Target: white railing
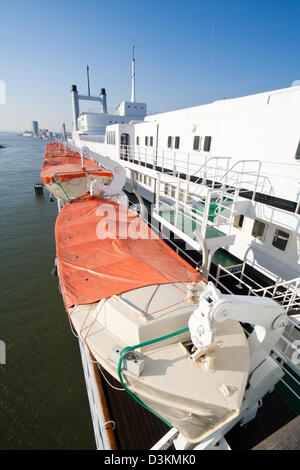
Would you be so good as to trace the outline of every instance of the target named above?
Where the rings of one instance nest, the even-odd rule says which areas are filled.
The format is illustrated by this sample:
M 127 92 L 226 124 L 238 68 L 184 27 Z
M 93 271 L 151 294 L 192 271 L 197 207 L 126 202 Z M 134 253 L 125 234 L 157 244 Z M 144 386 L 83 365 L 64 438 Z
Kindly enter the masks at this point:
M 174 232 L 175 236 L 180 238 L 192 247 L 198 247 L 197 239 L 194 232 L 198 230 L 204 239 L 214 239 L 213 244 L 215 248 L 230 245 L 234 239 L 230 235 L 234 214 L 234 208 L 238 193 L 237 189 L 231 196 L 230 202 L 225 201 L 223 192 L 210 188 L 206 186 L 202 186 L 203 190 L 203 194 L 195 200 L 194 194 L 189 192 L 186 187 L 188 183 L 177 178 L 169 176 L 168 183 L 161 183 L 161 174 L 158 174 L 156 181 L 156 202 L 152 214 L 166 229 Z M 229 228 L 226 234 L 220 230 L 220 218 L 223 231 L 224 225 L 228 225 Z
M 282 193 L 286 195 L 285 199 L 295 202 L 295 209 L 289 211 L 300 212 L 299 165 L 283 165 L 282 172 L 284 179 L 274 171 L 274 165 L 256 160 L 238 160 L 230 167 L 231 158 L 227 157 L 210 155 L 206 152 L 184 152 L 174 149 L 160 149 L 152 147 L 134 146 L 126 146 L 122 145 L 120 151 L 120 156 L 124 161 L 126 167 L 126 161 L 139 167 L 141 172 L 146 168 L 160 172 L 164 175 L 170 175 L 195 184 L 202 183 L 214 188 L 236 188 L 240 190 L 240 194 L 251 196 L 254 202 L 258 193 L 269 196 L 282 197 Z M 271 178 L 276 178 L 276 186 Z M 282 165 L 276 163 L 275 167 Z M 286 171 L 290 172 L 287 177 Z
M 223 187 L 219 189 L 214 189 L 202 184 L 192 184 L 175 177 L 169 176 L 167 180 L 163 182 L 158 173 L 156 187 L 156 210 L 171 211 L 175 211 L 175 218 L 177 221 L 179 213 L 189 219 L 192 222 L 198 221 L 202 226 L 201 233 L 205 234 L 207 226 L 218 228 L 221 225 L 228 225 L 232 227 L 235 213 L 235 205 L 239 196 L 239 189 L 233 189 L 229 195 Z M 195 193 L 195 186 L 199 193 Z
M 133 146 L 120 145 L 120 155 L 125 158 L 130 162 L 141 166 L 145 166 L 149 165 L 152 169 L 162 171 L 160 172 L 174 175 L 181 175 L 185 179 L 190 179 L 195 176 L 199 175 L 200 179 L 203 175 L 198 174 L 203 169 L 203 174 L 207 174 L 207 178 L 211 179 L 219 177 L 225 171 L 229 168 L 229 164 L 230 158 L 227 157 L 211 156 L 204 152 L 190 153 L 173 150 L 158 149 L 153 147 Z
M 267 296 L 271 297 L 281 303 L 285 308 L 288 311 L 293 308 L 300 308 L 300 277 L 292 280 L 283 282 L 276 282 L 273 286 L 265 287 L 254 289 L 255 293 L 264 297 Z
M 295 347 L 294 343 L 299 339 L 299 321 L 289 317 L 288 324 L 280 341 L 272 354 L 274 358 L 281 366 L 286 375 L 280 381 L 289 391 L 294 396 L 299 400 L 300 397 L 297 391 L 300 386 L 299 375 L 300 371 L 298 366 L 292 363 L 292 356 L 295 351 Z M 219 275 L 221 270 L 222 270 L 229 275 L 234 277 L 238 283 L 241 283 L 253 291 L 253 295 L 259 295 L 261 292 L 262 286 L 252 279 L 252 283 L 258 287 L 253 288 L 244 281 L 240 279 L 231 272 L 230 269 L 236 269 L 238 273 L 243 273 L 244 277 L 246 277 L 244 271 L 245 267 L 245 263 L 242 263 L 226 268 L 220 265 L 219 264 L 216 277 L 209 273 L 208 280 L 210 280 L 225 293 L 229 294 L 233 294 L 232 290 L 219 279 L 226 276 Z M 179 247 L 174 241 L 169 239 L 168 242 L 176 252 L 178 254 L 189 260 L 190 264 L 197 268 L 198 263 L 187 251 Z M 300 278 L 295 279 L 286 283 L 282 282 L 276 284 L 278 285 L 299 286 Z M 163 233 L 158 228 L 158 227 L 145 220 L 148 224 L 159 236 L 163 237 Z M 287 369 L 286 364 L 293 367 L 294 375 Z M 274 291 L 274 285 L 263 289 L 269 289 L 272 293 L 272 287 Z M 297 299 L 294 298 L 293 306 L 296 306 Z M 244 327 L 246 336 L 248 334 Z M 298 301 L 299 299 L 299 292 L 298 294 Z

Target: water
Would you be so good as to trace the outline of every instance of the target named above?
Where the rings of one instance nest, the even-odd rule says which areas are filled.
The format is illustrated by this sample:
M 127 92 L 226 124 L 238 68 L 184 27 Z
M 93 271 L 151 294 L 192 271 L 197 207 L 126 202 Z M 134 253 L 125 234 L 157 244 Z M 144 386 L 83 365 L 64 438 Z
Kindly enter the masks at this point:
M 77 341 L 71 333 L 67 317 L 58 288 L 57 278 L 50 275 L 54 263 L 55 253 L 54 227 L 57 210 L 56 203 L 49 202 L 49 194 L 45 191 L 43 196 L 35 196 L 33 187 L 35 182 L 40 182 L 39 175 L 44 153 L 45 142 L 0 132 L 0 144 L 7 146 L 0 150 L 0 241 L 1 268 L 0 275 L 2 292 L 0 303 L 0 339 L 6 343 L 6 365 L 0 365 L 0 449 L 95 449 L 91 419 Z

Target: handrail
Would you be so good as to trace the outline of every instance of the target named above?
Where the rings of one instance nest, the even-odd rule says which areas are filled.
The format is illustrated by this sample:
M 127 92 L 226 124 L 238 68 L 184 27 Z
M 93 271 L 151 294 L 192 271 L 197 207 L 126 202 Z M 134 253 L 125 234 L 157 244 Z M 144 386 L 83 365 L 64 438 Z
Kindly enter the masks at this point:
M 154 146 L 134 145 L 118 145 L 118 143 L 102 150 L 99 146 L 99 152 L 109 156 L 110 151 L 116 152 L 119 147 L 120 158 L 124 157 L 125 160 L 140 167 L 151 168 L 151 163 L 155 172 L 156 170 L 186 181 L 188 185 L 194 185 L 198 188 L 197 184 L 202 183 L 202 187 L 206 185 L 209 180 L 209 187 L 220 189 L 230 187 L 239 189 L 241 196 L 243 191 L 252 194 L 252 201 L 256 201 L 256 194 L 268 194 L 275 197 L 280 197 L 282 186 L 278 174 L 273 175 L 276 179 L 275 190 L 272 186 L 269 175 L 268 167 L 272 164 L 258 159 L 248 159 L 235 161 L 229 169 L 228 167 L 233 158 L 224 156 L 210 156 L 204 152 L 184 152 L 177 149 L 162 149 Z M 295 202 L 295 207 L 291 207 L 285 210 L 296 214 L 300 214 L 300 193 L 296 192 L 296 185 L 294 182 L 296 179 L 296 174 L 291 172 L 288 177 L 293 179 L 291 185 L 285 185 L 284 190 L 287 194 L 283 197 L 287 200 Z M 195 189 L 194 196 L 198 195 L 198 189 Z M 253 169 L 249 166 L 254 164 L 257 166 Z M 295 164 L 289 164 L 288 166 L 295 166 Z M 259 202 L 264 202 L 260 198 Z M 113 159 L 116 157 L 114 152 Z
M 231 161 L 231 157 L 213 157 L 215 156 L 211 157 L 206 161 L 205 162 L 193 175 L 190 176 L 196 176 L 197 173 L 202 170 L 202 168 L 206 167 L 208 162 L 212 160 L 219 160 L 224 159 L 228 161 L 228 163 L 230 159 Z M 195 182 L 199 181 L 200 177 L 199 179 Z
M 235 162 L 233 166 L 229 169 L 226 172 L 222 177 L 220 181 L 218 182 L 221 182 L 231 171 L 232 173 L 233 168 L 237 166 L 238 165 L 246 163 L 260 163 L 260 160 L 240 160 L 236 162 Z
M 256 292 L 259 292 L 264 290 L 268 290 L 272 288 L 282 287 L 286 287 L 294 283 L 296 284 L 295 287 L 296 288 L 298 287 L 298 283 L 300 283 L 300 277 L 298 277 L 288 281 L 284 281 L 280 283 L 276 284 L 271 285 L 273 286 L 263 287 L 259 289 L 255 289 Z

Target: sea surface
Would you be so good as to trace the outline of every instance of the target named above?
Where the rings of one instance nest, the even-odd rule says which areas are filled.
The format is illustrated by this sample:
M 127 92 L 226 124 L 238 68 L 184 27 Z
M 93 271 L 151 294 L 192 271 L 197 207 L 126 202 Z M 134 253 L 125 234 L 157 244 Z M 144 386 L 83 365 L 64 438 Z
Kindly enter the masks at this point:
M 92 425 L 78 344 L 70 329 L 68 320 L 58 288 L 58 279 L 50 274 L 54 264 L 55 252 L 54 226 L 57 213 L 56 202 L 49 202 L 49 193 L 45 190 L 43 196 L 35 196 L 33 185 L 40 180 L 40 171 L 46 143 L 40 140 L 0 132 L 0 144 L 7 148 L 0 148 L 0 259 L 1 263 L 0 340 L 6 343 L 6 364 L 0 365 L 0 449 L 95 449 Z

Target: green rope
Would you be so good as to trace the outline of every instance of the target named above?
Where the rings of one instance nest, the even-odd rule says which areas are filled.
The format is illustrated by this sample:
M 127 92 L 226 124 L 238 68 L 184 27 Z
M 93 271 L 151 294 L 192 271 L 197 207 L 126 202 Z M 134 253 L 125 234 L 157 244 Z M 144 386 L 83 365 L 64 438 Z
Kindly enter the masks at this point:
M 129 352 L 138 348 L 142 347 L 162 341 L 189 331 L 189 328 L 186 327 L 173 333 L 151 340 L 129 347 L 124 348 L 121 352 L 118 365 L 118 374 L 121 385 L 136 402 L 152 413 L 170 427 L 174 427 L 155 412 L 143 402 L 125 385 L 122 374 L 122 364 L 124 356 Z
M 69 201 L 73 201 L 72 200 L 62 186 L 59 181 L 56 175 L 54 175 L 54 178 L 56 182 L 60 187 L 68 199 Z
M 62 190 L 70 202 L 74 201 L 75 200 L 82 200 L 91 199 L 88 197 L 78 197 L 74 199 L 70 198 L 68 194 L 60 183 L 57 177 L 57 175 L 62 174 L 67 174 L 70 172 L 60 172 L 54 175 L 54 177 L 55 181 L 59 186 Z M 79 172 L 73 172 L 76 173 L 81 173 Z M 92 169 L 91 172 L 93 171 Z

